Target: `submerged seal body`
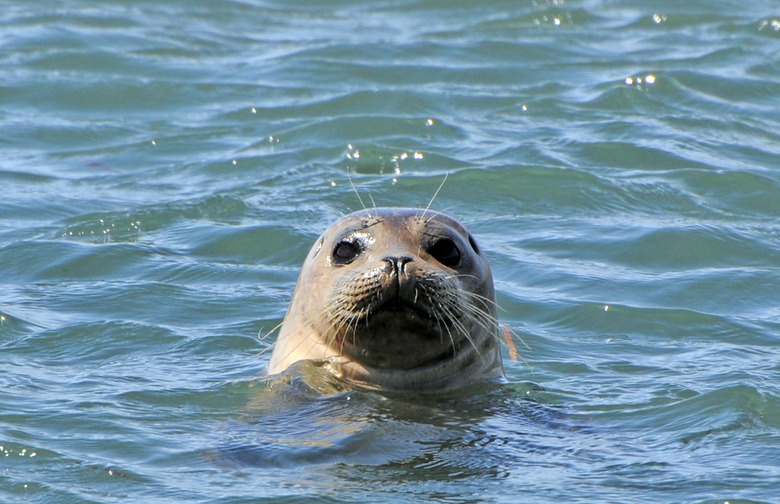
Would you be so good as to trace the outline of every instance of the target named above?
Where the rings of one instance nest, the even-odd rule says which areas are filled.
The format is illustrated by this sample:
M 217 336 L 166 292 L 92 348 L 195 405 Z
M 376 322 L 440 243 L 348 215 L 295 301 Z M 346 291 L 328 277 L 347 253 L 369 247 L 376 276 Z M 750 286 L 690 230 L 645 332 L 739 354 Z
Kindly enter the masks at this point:
M 469 232 L 453 218 L 436 212 L 402 208 L 372 208 L 344 216 L 331 225 L 316 242 L 306 258 L 268 366 L 269 373 L 280 373 L 299 360 L 318 360 L 330 373 L 343 380 L 364 387 L 398 390 L 425 390 L 457 388 L 477 381 L 503 378 L 493 281 L 487 261 Z

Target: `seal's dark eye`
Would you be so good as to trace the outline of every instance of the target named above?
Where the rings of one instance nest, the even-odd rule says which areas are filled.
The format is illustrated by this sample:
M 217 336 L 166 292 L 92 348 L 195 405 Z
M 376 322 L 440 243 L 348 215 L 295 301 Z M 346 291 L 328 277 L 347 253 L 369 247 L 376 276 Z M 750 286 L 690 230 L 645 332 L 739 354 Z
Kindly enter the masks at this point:
M 428 253 L 432 255 L 435 259 L 445 266 L 452 268 L 456 267 L 460 264 L 461 252 L 453 241 L 445 238 L 437 241 L 428 248 Z
M 361 253 L 361 249 L 357 243 L 346 241 L 341 241 L 334 248 L 332 256 L 335 264 L 343 265 L 351 263 Z

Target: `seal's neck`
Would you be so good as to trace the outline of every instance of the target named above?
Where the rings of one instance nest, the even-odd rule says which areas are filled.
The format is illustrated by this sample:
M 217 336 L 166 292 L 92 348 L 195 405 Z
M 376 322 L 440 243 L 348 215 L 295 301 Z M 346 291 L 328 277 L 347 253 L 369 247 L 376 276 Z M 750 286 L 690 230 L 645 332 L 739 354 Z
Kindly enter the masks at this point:
M 328 359 L 327 369 L 340 379 L 365 388 L 389 390 L 449 390 L 463 387 L 481 380 L 488 381 L 505 379 L 498 343 L 493 339 L 486 338 L 475 345 L 467 345 L 445 358 L 410 369 L 394 369 L 370 367 L 342 356 Z

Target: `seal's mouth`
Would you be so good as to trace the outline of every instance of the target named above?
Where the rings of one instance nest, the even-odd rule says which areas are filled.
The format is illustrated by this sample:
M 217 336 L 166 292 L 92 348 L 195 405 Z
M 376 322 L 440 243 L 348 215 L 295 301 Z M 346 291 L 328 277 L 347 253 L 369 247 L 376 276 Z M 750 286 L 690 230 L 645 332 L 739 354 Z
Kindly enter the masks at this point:
M 394 298 L 377 302 L 370 306 L 365 316 L 360 318 L 360 323 L 365 326 L 386 326 L 391 330 L 401 330 L 405 332 L 417 332 L 421 334 L 438 335 L 443 332 L 451 333 L 455 322 L 450 315 L 443 311 L 437 311 L 426 303 L 415 302 L 401 298 Z
M 428 311 L 422 307 L 414 303 L 405 301 L 401 299 L 396 298 L 377 304 L 372 311 L 376 313 L 380 312 L 395 313 L 399 313 L 424 316 L 428 319 Z
M 418 296 L 384 292 L 363 298 L 362 310 L 352 312 L 350 318 L 338 326 L 345 328 L 338 338 L 340 352 L 363 365 L 388 369 L 411 369 L 430 363 L 446 361 L 448 357 L 457 353 L 463 340 L 468 338 L 469 323 L 458 319 L 462 312 L 450 297 L 442 296 L 426 296 L 426 291 L 420 291 Z
M 345 327 L 371 331 L 381 330 L 391 333 L 407 332 L 420 334 L 426 337 L 440 337 L 445 334 L 448 341 L 451 334 L 461 332 L 463 328 L 460 320 L 464 312 L 460 296 L 454 291 L 455 287 L 444 285 L 443 281 L 436 282 L 415 277 L 406 278 L 403 282 L 395 281 L 375 284 L 369 288 L 358 285 L 349 302 L 350 308 L 349 312 L 340 311 Z
M 403 297 L 393 297 L 391 298 L 377 301 L 370 307 L 368 315 L 369 321 L 372 317 L 384 314 L 406 316 L 413 318 L 425 320 L 436 320 L 443 322 L 449 318 L 442 313 L 435 313 L 433 307 L 419 300 L 406 299 Z

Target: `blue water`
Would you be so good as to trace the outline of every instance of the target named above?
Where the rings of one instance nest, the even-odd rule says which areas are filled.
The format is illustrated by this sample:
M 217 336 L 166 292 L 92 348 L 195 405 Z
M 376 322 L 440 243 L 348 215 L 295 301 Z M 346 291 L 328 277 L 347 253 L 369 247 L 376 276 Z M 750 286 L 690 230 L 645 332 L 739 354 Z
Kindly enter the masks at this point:
M 4 0 L 0 19 L 0 502 L 441 502 L 780 503 L 780 5 L 776 0 L 631 3 L 625 0 L 418 1 L 159 1 Z M 351 391 L 322 398 L 295 376 L 267 381 L 262 373 L 306 251 L 330 221 L 363 205 L 426 207 L 447 177 L 432 205 L 468 225 L 491 261 L 502 323 L 514 331 L 520 359 L 504 356 L 509 384 L 427 398 Z

